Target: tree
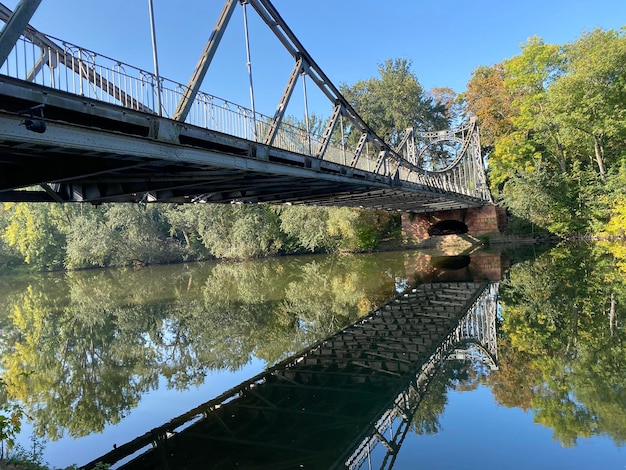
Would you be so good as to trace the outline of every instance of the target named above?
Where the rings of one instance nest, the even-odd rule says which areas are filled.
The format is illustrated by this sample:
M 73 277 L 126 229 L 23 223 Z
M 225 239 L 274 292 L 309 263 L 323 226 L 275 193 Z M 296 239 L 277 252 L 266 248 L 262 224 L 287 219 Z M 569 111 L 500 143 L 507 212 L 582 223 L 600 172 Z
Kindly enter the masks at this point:
M 461 100 L 454 90 L 448 87 L 434 87 L 427 94 L 437 106 L 441 106 L 445 109 L 444 113 L 445 119 L 449 126 L 454 127 L 460 124 L 462 117 L 462 105 Z
M 489 182 L 492 191 L 497 195 L 509 178 L 519 169 L 527 166 L 527 162 L 532 161 L 533 150 L 524 144 L 525 140 L 523 134 L 515 131 L 513 120 L 515 113 L 513 106 L 513 98 L 505 84 L 505 74 L 503 64 L 497 64 L 491 67 L 481 66 L 474 71 L 465 91 L 461 97 L 467 115 L 474 116 L 478 119 L 482 146 L 488 159 Z M 518 150 L 523 147 L 523 151 Z
M 72 217 L 72 221 L 68 229 L 65 264 L 69 269 L 91 266 L 123 266 L 137 264 L 143 265 L 175 261 L 182 259 L 183 249 L 178 241 L 169 236 L 170 227 L 160 207 L 152 205 L 110 204 L 96 208 L 82 209 Z
M 312 252 L 321 250 L 332 251 L 336 248 L 336 242 L 329 233 L 328 228 L 329 212 L 333 209 L 322 207 L 300 206 L 288 206 L 280 208 L 279 212 L 280 218 L 280 228 L 286 234 L 296 240 L 296 244 Z
M 564 74 L 550 87 L 549 96 L 556 123 L 568 131 L 569 142 L 575 150 L 575 154 L 583 158 L 590 157 L 594 160 L 601 180 L 606 180 L 607 165 L 614 163 L 616 158 L 623 155 L 623 141 L 626 136 L 626 50 L 626 36 L 621 32 L 597 30 L 583 34 L 580 38 L 564 47 Z
M 341 93 L 355 109 L 363 119 L 375 132 L 392 146 L 396 145 L 407 128 L 412 127 L 418 130 L 438 130 L 448 128 L 445 105 L 437 103 L 425 93 L 416 76 L 411 70 L 411 62 L 406 59 L 389 59 L 378 66 L 379 78 L 372 78 L 360 81 L 351 86 L 343 84 L 340 88 Z
M 261 205 L 236 205 L 207 204 L 198 209 L 200 213 L 198 217 L 198 233 L 203 243 L 214 256 L 221 258 L 250 258 L 273 255 L 279 252 L 284 240 L 280 231 L 280 222 L 276 214 L 270 207 Z
M 63 206 L 50 204 L 14 203 L 5 203 L 4 207 L 11 221 L 4 229 L 3 238 L 9 246 L 17 248 L 26 263 L 34 266 L 39 269 L 46 270 L 58 269 L 62 267 L 65 249 L 65 233 L 67 212 Z
M 534 155 L 538 157 L 543 161 L 556 163 L 562 172 L 567 172 L 567 164 L 565 154 L 558 127 L 554 122 L 554 118 L 547 103 L 547 91 L 551 84 L 561 74 L 562 58 L 559 46 L 545 44 L 540 38 L 532 37 L 522 48 L 522 53 L 504 62 L 504 69 L 505 73 L 504 84 L 513 98 L 512 105 L 515 111 L 512 121 L 517 130 L 524 133 L 535 149 Z

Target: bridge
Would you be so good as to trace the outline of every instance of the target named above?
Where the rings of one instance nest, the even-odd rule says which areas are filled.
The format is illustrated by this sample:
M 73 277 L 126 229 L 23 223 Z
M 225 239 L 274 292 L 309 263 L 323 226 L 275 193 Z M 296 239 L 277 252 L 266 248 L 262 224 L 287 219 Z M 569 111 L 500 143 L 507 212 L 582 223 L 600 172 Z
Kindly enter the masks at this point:
M 465 360 L 473 356 L 492 369 L 497 368 L 496 314 L 498 283 L 476 280 L 469 282 L 435 282 L 421 285 L 398 296 L 353 324 L 211 400 L 86 464 L 83 469 L 95 468 L 98 463 L 118 464 L 121 469 L 197 468 L 210 462 L 211 468 L 362 468 L 372 462 L 372 451 L 380 444 L 385 450 L 380 468 L 391 468 L 432 378 L 449 358 Z
M 14 12 L 0 3 L 0 18 L 6 23 L 0 34 L 0 201 L 30 201 L 79 202 L 260 203 L 333 205 L 416 212 L 427 212 L 480 207 L 492 200 L 486 182 L 476 121 L 472 120 L 456 129 L 422 133 L 407 129 L 393 148 L 368 126 L 320 68 L 268 0 L 227 0 L 188 84 L 180 84 L 160 76 L 155 52 L 155 72 L 150 72 L 40 32 L 28 23 L 42 0 L 21 0 Z M 201 90 L 205 77 L 235 10 L 240 6 L 245 19 L 249 8 L 253 10 L 291 56 L 294 65 L 273 115 L 264 115 L 255 110 L 252 76 L 250 72 L 251 107 L 232 103 Z M 307 87 L 316 87 L 328 104 L 329 112 L 324 131 L 319 134 L 310 131 Z M 297 83 L 304 91 L 305 123 L 294 127 L 286 112 Z

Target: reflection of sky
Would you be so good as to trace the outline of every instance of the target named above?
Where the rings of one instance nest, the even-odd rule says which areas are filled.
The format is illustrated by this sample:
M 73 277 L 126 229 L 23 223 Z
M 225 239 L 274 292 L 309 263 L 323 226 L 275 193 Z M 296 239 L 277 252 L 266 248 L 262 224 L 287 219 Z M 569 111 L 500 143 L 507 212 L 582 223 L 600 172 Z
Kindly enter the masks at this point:
M 408 434 L 399 453 L 394 469 L 463 469 L 498 470 L 533 469 L 568 470 L 577 469 L 594 470 L 626 468 L 626 448 L 619 448 L 607 437 L 596 437 L 588 439 L 578 439 L 578 446 L 571 448 L 562 447 L 560 443 L 552 439 L 552 430 L 533 423 L 533 413 L 523 411 L 517 408 L 511 409 L 496 405 L 489 387 L 481 386 L 477 390 L 461 392 L 449 391 L 448 403 L 440 420 L 442 431 L 434 435 L 418 436 L 413 433 Z
M 236 372 L 226 371 L 215 371 L 208 374 L 203 385 L 183 391 L 167 390 L 165 378 L 161 378 L 158 390 L 144 394 L 140 402 L 123 421 L 124 425 L 118 429 L 114 426 L 107 426 L 102 433 L 80 438 L 79 442 L 70 438 L 63 439 L 57 442 L 47 442 L 43 458 L 53 467 L 64 467 L 74 464 L 82 465 L 113 449 L 113 444 L 121 445 L 129 441 L 211 399 L 262 371 L 266 365 L 264 361 L 254 358 L 245 366 Z M 18 443 L 27 450 L 31 448 L 29 438 L 32 433 L 30 426 L 25 425 Z
M 410 286 L 409 282 L 406 278 L 396 277 L 395 278 L 395 289 L 397 293 L 401 293 L 407 290 Z

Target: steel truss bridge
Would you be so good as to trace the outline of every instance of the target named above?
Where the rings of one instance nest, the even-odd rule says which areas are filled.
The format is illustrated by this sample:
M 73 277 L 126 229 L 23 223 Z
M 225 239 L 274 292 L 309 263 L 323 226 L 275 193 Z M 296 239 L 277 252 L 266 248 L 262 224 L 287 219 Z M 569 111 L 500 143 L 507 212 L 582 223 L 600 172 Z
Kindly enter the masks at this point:
M 122 462 L 120 469 L 198 468 L 209 464 L 213 469 L 248 468 L 371 468 L 373 451 L 380 443 L 383 451 L 378 468 L 391 468 L 432 378 L 445 364 L 447 358 L 473 351 L 488 367 L 497 368 L 496 309 L 498 283 L 442 282 L 422 285 L 397 297 L 341 331 L 209 401 L 94 460 L 81 468 L 92 469 L 100 462 L 110 464 Z
M 476 122 L 472 120 L 458 129 L 422 134 L 408 129 L 394 148 L 377 136 L 346 100 L 311 57 L 268 0 L 227 0 L 188 84 L 179 84 L 155 74 L 45 34 L 28 25 L 41 0 L 21 0 L 14 12 L 0 3 L 0 18 L 6 23 L 0 34 L 0 201 L 112 202 L 233 203 L 301 203 L 321 205 L 337 205 L 420 212 L 479 206 L 491 200 L 485 177 Z M 200 91 L 201 85 L 236 7 L 250 8 L 259 16 L 293 58 L 293 68 L 273 116 L 264 115 L 244 107 Z M 309 131 L 306 85 L 317 87 L 328 101 L 331 116 L 321 136 Z M 305 91 L 305 125 L 301 129 L 287 123 L 286 109 L 298 82 Z

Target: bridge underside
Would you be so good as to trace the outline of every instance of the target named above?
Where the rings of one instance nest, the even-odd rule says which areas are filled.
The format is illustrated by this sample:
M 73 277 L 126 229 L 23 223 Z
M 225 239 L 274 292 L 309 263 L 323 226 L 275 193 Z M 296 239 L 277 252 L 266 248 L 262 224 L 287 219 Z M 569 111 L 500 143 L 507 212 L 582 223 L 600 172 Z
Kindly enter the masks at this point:
M 415 212 L 426 212 L 480 206 L 483 201 L 463 195 L 451 193 L 330 162 L 290 152 L 212 131 L 174 122 L 151 114 L 134 111 L 0 76 L 0 201 L 25 201 L 88 202 L 96 204 L 108 202 L 221 203 L 283 203 L 358 207 Z M 27 129 L 23 122 L 30 117 L 28 109 L 44 103 L 45 131 L 40 133 Z M 33 111 L 33 119 L 37 120 L 40 109 Z

